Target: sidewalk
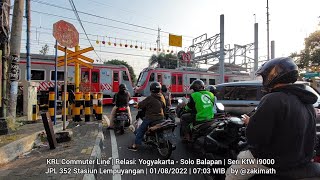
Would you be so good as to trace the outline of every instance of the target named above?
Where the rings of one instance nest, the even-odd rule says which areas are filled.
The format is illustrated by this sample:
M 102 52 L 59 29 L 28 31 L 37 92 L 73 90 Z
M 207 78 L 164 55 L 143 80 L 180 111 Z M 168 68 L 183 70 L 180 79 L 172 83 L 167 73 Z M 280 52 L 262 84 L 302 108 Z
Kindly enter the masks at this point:
M 76 161 L 71 164 L 62 164 L 65 163 L 72 163 L 73 160 L 92 160 L 100 158 L 103 138 L 102 129 L 102 124 L 97 121 L 93 121 L 89 122 L 84 122 L 76 123 L 71 121 L 67 128 L 72 130 L 72 141 L 61 143 L 60 142 L 54 150 L 50 150 L 48 146 L 40 146 L 34 149 L 32 149 L 30 153 L 26 153 L 15 160 L 5 165 L 0 166 L 0 179 L 16 180 L 19 179 L 59 179 L 65 180 L 70 179 L 95 179 L 94 174 L 86 174 L 85 172 L 75 173 L 74 172 L 75 167 L 80 170 L 93 169 L 94 164 L 88 164 L 82 165 L 73 163 L 80 163 Z M 44 130 L 42 122 L 40 123 L 32 124 L 33 128 L 39 126 L 38 131 Z

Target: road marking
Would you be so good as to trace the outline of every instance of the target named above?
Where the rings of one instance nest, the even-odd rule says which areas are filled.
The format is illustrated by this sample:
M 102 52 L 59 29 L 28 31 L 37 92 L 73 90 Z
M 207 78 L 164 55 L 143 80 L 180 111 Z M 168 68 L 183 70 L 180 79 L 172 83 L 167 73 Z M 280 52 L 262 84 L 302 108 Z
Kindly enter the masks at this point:
M 118 159 L 119 157 L 117 143 L 116 138 L 114 132 L 114 130 L 110 130 L 111 143 L 112 151 L 112 158 L 114 159 Z M 113 180 L 121 180 L 121 176 L 120 174 L 117 174 L 113 175 Z M 118 165 L 114 165 L 113 164 L 112 169 L 120 169 L 120 165 L 116 164 Z

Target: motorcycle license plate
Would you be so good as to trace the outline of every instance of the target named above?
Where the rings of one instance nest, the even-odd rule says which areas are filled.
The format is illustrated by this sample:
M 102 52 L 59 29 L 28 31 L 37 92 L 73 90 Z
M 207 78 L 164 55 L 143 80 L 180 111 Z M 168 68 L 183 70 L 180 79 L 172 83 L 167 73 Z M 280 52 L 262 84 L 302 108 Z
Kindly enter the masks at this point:
M 174 143 L 175 140 L 175 136 L 172 130 L 173 129 L 166 129 L 168 130 L 164 130 L 163 133 L 163 138 L 167 140 L 170 140 L 171 143 Z

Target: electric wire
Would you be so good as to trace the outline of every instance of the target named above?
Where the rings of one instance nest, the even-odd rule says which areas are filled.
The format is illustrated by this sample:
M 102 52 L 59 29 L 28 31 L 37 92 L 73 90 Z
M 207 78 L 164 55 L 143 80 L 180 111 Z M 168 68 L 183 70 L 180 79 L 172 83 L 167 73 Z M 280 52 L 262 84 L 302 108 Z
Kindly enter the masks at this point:
M 86 15 L 95 17 L 111 21 L 128 25 L 145 29 L 153 31 L 158 31 L 157 29 L 152 28 L 144 26 L 134 24 L 121 21 L 105 17 L 89 13 L 81 11 L 78 11 L 78 13 L 84 14 Z M 72 9 L 67 8 L 53 4 L 52 4 L 45 2 L 37 0 L 31 0 L 34 2 L 45 5 L 62 9 L 70 11 L 72 11 Z M 178 34 L 176 33 L 172 33 L 164 31 L 160 31 L 161 32 L 171 34 Z M 193 38 L 192 36 L 182 35 L 184 37 L 190 38 L 194 39 Z

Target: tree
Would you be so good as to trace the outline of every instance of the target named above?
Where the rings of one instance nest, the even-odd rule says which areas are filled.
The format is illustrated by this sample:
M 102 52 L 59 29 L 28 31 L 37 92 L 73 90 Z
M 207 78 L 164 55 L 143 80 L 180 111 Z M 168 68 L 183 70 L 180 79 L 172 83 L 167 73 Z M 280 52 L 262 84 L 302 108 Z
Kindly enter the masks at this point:
M 49 47 L 46 43 L 39 52 L 41 53 L 39 54 L 46 55 L 47 54 L 49 50 Z
M 106 64 L 119 65 L 123 65 L 127 67 L 130 74 L 130 75 L 132 82 L 132 83 L 136 82 L 136 76 L 132 67 L 133 66 L 131 66 L 126 62 L 122 60 L 112 59 L 114 60 L 111 60 L 103 63 Z
M 158 55 L 152 55 L 149 60 L 149 65 L 152 65 L 158 63 L 158 67 L 162 68 L 173 69 L 177 68 L 178 59 L 177 55 L 173 54 L 167 54 L 161 53 L 157 56 Z M 191 64 L 186 64 L 187 66 L 191 66 Z M 180 65 L 183 63 L 179 60 Z M 184 65 L 185 67 L 185 64 Z
M 306 38 L 305 39 L 305 48 L 302 50 L 301 50 L 299 54 L 296 52 L 291 54 L 290 57 L 294 58 L 299 68 L 304 69 L 314 64 L 319 65 L 320 65 L 320 31 L 316 31 L 312 33 Z

